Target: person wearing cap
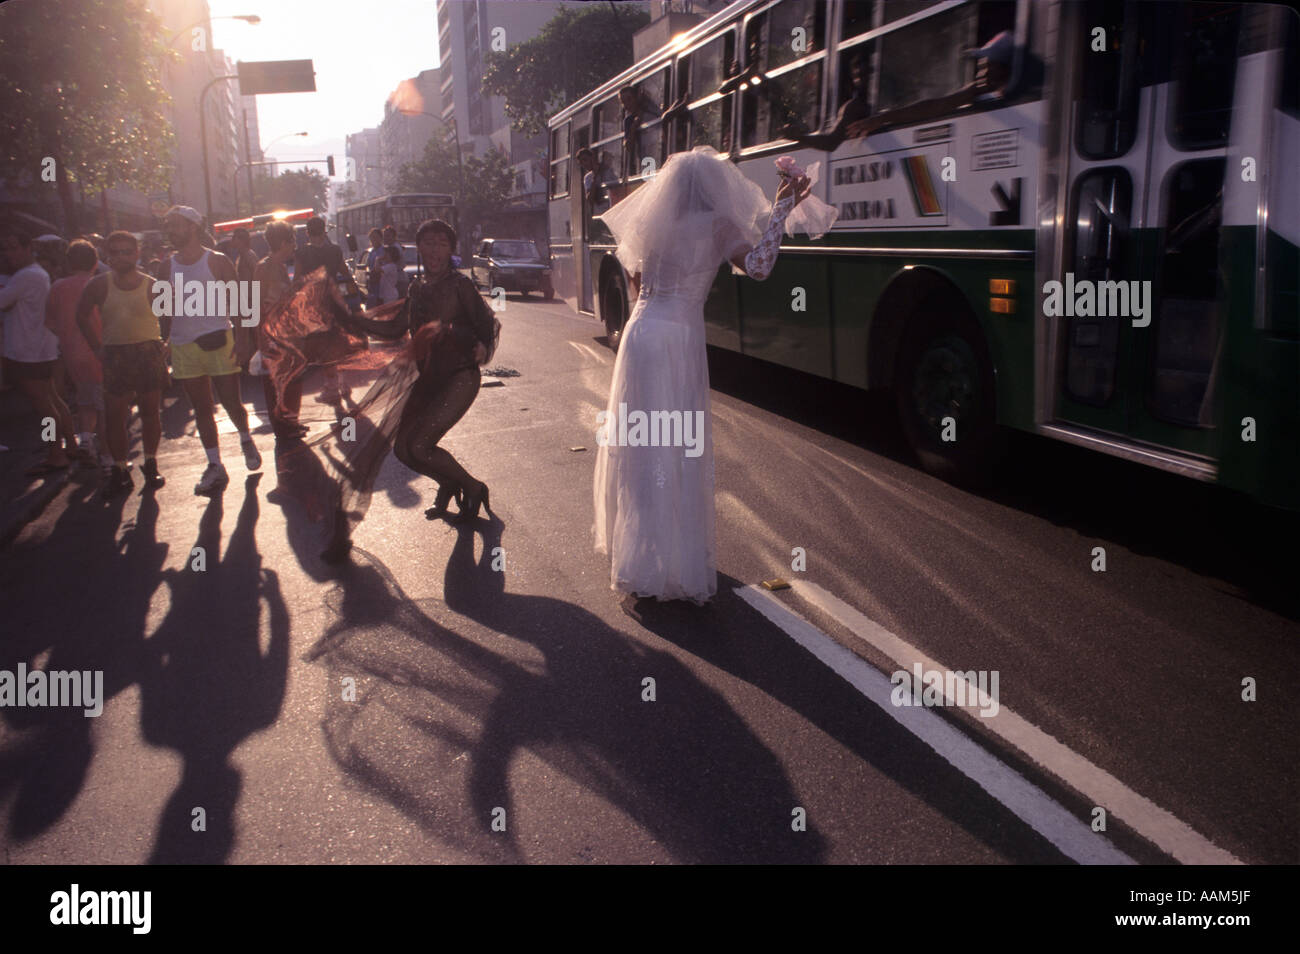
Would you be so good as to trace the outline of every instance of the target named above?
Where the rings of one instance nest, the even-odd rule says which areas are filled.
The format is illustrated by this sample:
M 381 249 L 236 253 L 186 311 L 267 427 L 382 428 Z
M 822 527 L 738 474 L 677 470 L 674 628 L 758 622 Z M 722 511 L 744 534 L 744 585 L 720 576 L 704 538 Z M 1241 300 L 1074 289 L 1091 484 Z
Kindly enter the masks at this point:
M 221 461 L 214 413 L 213 388 L 237 430 L 247 469 L 256 471 L 263 462 L 250 434 L 248 415 L 240 396 L 239 362 L 236 355 L 234 330 L 228 315 L 178 315 L 171 318 L 166 333 L 171 347 L 172 377 L 181 382 L 194 409 L 197 429 L 209 463 L 194 491 L 199 495 L 211 495 L 227 484 L 229 477 Z M 207 288 L 211 282 L 238 282 L 235 266 L 227 257 L 202 244 L 202 217 L 190 206 L 173 206 L 165 215 L 165 228 L 175 250 L 169 261 L 168 274 L 162 278 L 170 284 L 177 274 L 186 285 L 195 280 Z
M 909 125 L 943 118 L 972 105 L 1002 100 L 1013 77 L 1013 65 L 1016 48 L 1011 31 L 1005 30 L 997 34 L 981 47 L 962 51 L 962 56 L 976 60 L 976 73 L 973 81 L 960 89 L 945 96 L 922 101 L 879 113 L 853 123 L 847 129 L 848 136 L 855 138 L 865 137 L 885 126 Z

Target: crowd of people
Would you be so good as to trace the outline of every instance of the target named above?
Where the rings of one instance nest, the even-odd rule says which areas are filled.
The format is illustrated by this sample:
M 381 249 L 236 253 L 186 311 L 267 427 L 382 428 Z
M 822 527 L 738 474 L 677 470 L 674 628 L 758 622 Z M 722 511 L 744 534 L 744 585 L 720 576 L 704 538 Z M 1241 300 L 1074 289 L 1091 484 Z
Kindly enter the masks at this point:
M 415 235 L 425 273 L 407 286 L 395 230 L 373 231 L 367 257 L 369 310 L 360 309 L 360 290 L 345 267 L 341 250 L 326 239 L 324 219 L 309 220 L 306 244 L 298 248 L 290 225 L 272 222 L 263 234 L 268 253 L 258 261 L 247 233 L 235 232 L 229 253 L 213 250 L 199 212 L 176 205 L 163 218 L 170 252 L 158 245 L 147 250 L 131 232 L 114 231 L 98 245 L 81 236 L 52 256 L 16 224 L 0 222 L 0 311 L 4 315 L 4 379 L 19 388 L 41 421 L 55 422 L 48 454 L 27 474 L 34 479 L 82 463 L 103 467 L 105 497 L 116 497 L 132 490 L 128 429 L 133 405 L 140 414 L 143 485 L 149 491 L 166 484 L 158 465 L 163 397 L 172 381 L 181 386 L 193 411 L 206 465 L 194 493 L 212 496 L 229 482 L 218 441 L 214 404 L 219 401 L 238 433 L 244 464 L 250 472 L 263 466 L 241 391 L 241 371 L 260 369 L 266 406 L 280 458 L 312 457 L 328 480 L 326 512 L 332 512 L 326 555 L 340 558 L 350 546 L 350 529 L 361 516 L 380 466 L 390 450 L 409 467 L 438 481 L 438 497 L 428 517 L 442 516 L 453 499 L 467 519 L 489 504 L 487 486 L 467 473 L 438 442 L 469 407 L 478 391 L 479 368 L 494 351 L 500 322 L 455 264 L 456 231 L 442 221 L 426 221 Z M 410 340 L 350 413 L 368 427 L 359 441 L 337 426 L 310 443 L 299 417 L 304 373 L 321 366 L 334 402 L 341 398 L 335 364 L 367 346 L 371 335 Z M 250 282 L 259 296 L 260 321 L 249 329 L 225 314 L 157 313 L 154 282 L 171 282 L 175 273 L 202 285 Z

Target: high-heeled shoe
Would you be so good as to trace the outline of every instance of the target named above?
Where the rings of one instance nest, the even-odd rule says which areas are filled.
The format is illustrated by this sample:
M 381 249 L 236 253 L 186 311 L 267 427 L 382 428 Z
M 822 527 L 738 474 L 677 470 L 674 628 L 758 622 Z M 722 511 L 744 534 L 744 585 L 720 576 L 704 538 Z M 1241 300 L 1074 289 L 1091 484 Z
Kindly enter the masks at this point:
M 434 505 L 425 511 L 426 520 L 434 520 L 446 515 L 450 502 L 455 499 L 459 510 L 463 512 L 465 505 L 462 489 L 450 483 L 440 485 L 435 500 Z
M 463 502 L 460 506 L 460 513 L 458 519 L 463 522 L 477 518 L 481 504 L 483 508 L 488 514 L 492 514 L 489 499 L 489 489 L 487 484 L 480 481 L 478 493 L 474 494 L 466 492 Z

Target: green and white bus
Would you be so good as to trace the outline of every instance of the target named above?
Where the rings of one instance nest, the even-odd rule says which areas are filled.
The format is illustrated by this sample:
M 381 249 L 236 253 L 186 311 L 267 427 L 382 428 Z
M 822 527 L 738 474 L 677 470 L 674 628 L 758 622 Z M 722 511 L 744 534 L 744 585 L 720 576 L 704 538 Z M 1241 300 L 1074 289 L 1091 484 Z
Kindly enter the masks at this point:
M 556 292 L 604 323 L 613 347 L 629 312 L 628 283 L 573 157 L 585 145 L 603 159 L 601 180 L 623 167 L 623 123 L 617 90 L 632 85 L 644 104 L 636 143 L 639 177 L 606 187 L 615 202 L 674 152 L 711 144 L 771 195 L 778 181 L 773 159 L 788 152 L 803 166 L 823 161 L 817 194 L 841 212 L 832 230 L 817 241 L 786 237 L 776 269 L 764 284 L 720 270 L 705 313 L 709 344 L 859 387 L 892 389 L 906 435 L 926 467 L 957 476 L 985 463 L 998 425 L 1033 432 L 1245 492 L 1268 504 L 1300 509 L 1300 113 L 1297 108 L 1297 17 L 1284 7 L 1259 4 L 1028 0 L 745 0 L 732 4 L 554 116 L 550 123 L 550 236 Z M 830 137 L 842 116 L 874 123 L 865 136 Z

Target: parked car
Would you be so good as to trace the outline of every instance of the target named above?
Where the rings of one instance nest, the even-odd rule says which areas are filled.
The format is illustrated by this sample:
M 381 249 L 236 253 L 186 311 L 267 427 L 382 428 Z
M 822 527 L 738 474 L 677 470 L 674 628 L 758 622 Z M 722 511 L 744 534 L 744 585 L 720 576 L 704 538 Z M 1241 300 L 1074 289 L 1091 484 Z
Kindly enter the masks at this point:
M 472 258 L 471 277 L 477 285 L 482 284 L 489 290 L 499 287 L 507 291 L 517 291 L 526 297 L 530 292 L 539 291 L 548 301 L 554 298 L 550 264 L 544 261 L 532 240 L 487 238 L 480 241 Z

